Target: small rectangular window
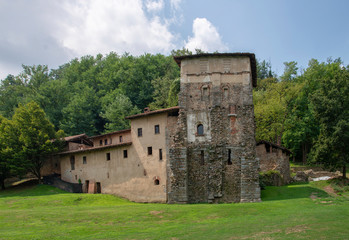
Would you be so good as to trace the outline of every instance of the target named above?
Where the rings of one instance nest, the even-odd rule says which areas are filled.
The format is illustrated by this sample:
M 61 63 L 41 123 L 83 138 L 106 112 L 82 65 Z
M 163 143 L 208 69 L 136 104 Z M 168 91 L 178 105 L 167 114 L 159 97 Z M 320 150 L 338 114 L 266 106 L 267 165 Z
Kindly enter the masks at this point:
M 70 159 L 71 166 L 71 170 L 75 170 L 75 156 L 71 156 Z
M 104 141 L 105 146 L 106 145 L 108 144 L 108 140 L 106 138 Z
M 148 147 L 148 155 L 152 155 L 152 147 Z
M 163 158 L 162 153 L 162 149 L 159 149 L 159 160 L 162 160 Z
M 123 154 L 124 158 L 127 158 L 128 156 L 127 150 L 123 150 Z
M 159 134 L 160 133 L 160 129 L 159 125 L 155 125 L 154 129 L 155 127 L 155 134 Z
M 87 164 L 87 160 L 86 156 L 83 156 L 83 164 Z
M 123 137 L 121 136 L 119 136 L 119 142 L 122 143 L 123 141 Z
M 142 128 L 138 128 L 138 137 L 141 137 L 142 135 Z
M 110 154 L 111 153 L 106 153 L 106 160 L 109 161 L 111 159 Z
M 103 144 L 103 141 L 101 139 L 100 141 L 100 146 L 104 145 Z

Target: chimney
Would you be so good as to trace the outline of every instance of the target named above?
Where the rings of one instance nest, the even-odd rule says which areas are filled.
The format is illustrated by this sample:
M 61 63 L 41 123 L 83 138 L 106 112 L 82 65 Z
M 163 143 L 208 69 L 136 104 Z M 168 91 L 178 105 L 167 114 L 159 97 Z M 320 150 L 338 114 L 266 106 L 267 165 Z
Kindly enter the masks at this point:
M 144 113 L 149 113 L 150 112 L 150 108 L 149 107 L 145 107 L 147 108 L 144 108 Z

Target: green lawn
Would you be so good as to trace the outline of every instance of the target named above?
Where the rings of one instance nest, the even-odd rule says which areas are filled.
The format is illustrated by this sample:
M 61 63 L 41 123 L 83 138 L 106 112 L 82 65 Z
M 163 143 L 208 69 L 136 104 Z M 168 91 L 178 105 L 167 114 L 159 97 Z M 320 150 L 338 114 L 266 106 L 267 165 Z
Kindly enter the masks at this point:
M 21 189 L 12 189 L 0 192 L 0 239 L 129 239 L 349 239 L 349 196 L 344 194 L 336 197 L 329 196 L 322 188 L 327 185 L 326 181 L 309 184 L 302 184 L 279 187 L 269 187 L 262 191 L 263 202 L 259 203 L 233 204 L 204 204 L 182 205 L 152 204 L 142 204 L 134 203 L 109 195 L 70 194 L 49 186 L 38 185 Z

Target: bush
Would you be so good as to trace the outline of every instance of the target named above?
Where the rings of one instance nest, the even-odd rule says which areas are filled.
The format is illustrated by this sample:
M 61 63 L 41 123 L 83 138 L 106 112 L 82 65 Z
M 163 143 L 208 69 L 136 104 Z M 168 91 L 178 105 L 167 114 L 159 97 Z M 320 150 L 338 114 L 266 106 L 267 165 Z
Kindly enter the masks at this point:
M 265 172 L 260 172 L 259 175 L 260 185 L 261 189 L 265 189 L 265 186 L 279 186 L 283 185 L 283 178 L 278 170 L 269 170 Z

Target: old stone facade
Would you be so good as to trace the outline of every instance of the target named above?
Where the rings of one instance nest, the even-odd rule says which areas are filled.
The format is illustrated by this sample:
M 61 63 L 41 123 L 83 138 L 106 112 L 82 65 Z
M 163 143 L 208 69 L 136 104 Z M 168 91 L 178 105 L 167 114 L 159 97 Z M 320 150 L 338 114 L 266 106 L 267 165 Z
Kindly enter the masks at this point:
M 259 141 L 256 145 L 256 153 L 259 159 L 260 163 L 260 171 L 265 172 L 271 170 L 275 170 L 279 172 L 282 178 L 283 184 L 287 184 L 291 181 L 290 168 L 289 157 L 291 153 L 288 149 L 266 141 Z
M 169 179 L 168 202 L 173 203 L 220 202 L 251 202 L 260 201 L 260 190 L 258 176 L 259 163 L 255 151 L 255 128 L 252 95 L 252 89 L 256 82 L 255 69 L 255 59 L 253 54 L 207 54 L 192 56 L 185 56 L 174 58 L 181 67 L 181 76 L 179 100 L 180 109 L 176 133 L 171 142 L 168 173 Z
M 178 57 L 174 57 L 181 68 L 181 75 L 179 99 L 179 106 L 155 111 L 147 109 L 143 113 L 127 117 L 131 123 L 131 129 L 90 137 L 83 134 L 66 138 L 67 148 L 59 154 L 61 180 L 73 183 L 81 183 L 86 194 L 98 192 L 115 194 L 137 202 L 197 203 L 201 202 L 251 202 L 260 201 L 260 190 L 258 176 L 259 164 L 256 152 L 254 114 L 252 96 L 252 89 L 256 84 L 256 66 L 254 54 L 244 53 L 233 53 L 229 54 L 206 54 Z

